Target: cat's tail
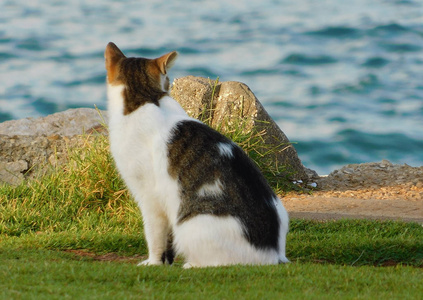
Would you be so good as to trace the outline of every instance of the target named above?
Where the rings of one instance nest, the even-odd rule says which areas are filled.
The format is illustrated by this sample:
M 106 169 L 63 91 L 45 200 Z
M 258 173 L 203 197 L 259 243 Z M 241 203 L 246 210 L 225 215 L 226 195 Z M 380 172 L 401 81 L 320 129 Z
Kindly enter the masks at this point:
M 168 233 L 168 237 L 166 249 L 163 253 L 161 259 L 163 263 L 163 264 L 167 264 L 172 265 L 175 257 L 175 251 L 173 245 L 173 232 Z

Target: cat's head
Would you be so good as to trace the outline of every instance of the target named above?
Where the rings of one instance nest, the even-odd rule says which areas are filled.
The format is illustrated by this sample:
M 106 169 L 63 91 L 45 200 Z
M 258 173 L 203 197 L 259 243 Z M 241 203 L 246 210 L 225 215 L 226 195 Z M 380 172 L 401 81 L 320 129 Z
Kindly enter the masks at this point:
M 107 84 L 113 86 L 123 86 L 122 96 L 124 101 L 124 114 L 128 114 L 135 110 L 139 107 L 147 103 L 151 103 L 159 105 L 159 100 L 164 96 L 168 94 L 169 88 L 169 79 L 166 72 L 172 67 L 178 55 L 176 51 L 171 52 L 155 59 L 126 57 L 118 47 L 114 43 L 110 42 L 107 46 L 105 52 L 105 64 L 107 72 Z

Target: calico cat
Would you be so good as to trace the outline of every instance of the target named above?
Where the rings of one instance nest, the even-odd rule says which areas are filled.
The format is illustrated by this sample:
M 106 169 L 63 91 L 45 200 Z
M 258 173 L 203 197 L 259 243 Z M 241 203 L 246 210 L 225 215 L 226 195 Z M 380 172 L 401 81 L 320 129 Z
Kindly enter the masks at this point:
M 288 231 L 288 215 L 281 202 L 271 189 L 255 164 L 248 157 L 240 147 L 226 137 L 197 120 L 189 117 L 179 104 L 168 95 L 169 81 L 167 74 L 177 56 L 177 52 L 171 52 L 156 59 L 127 58 L 114 43 L 108 43 L 105 52 L 105 61 L 107 72 L 107 84 L 110 148 L 119 171 L 141 210 L 149 255 L 142 265 L 154 265 L 173 262 L 174 255 L 182 255 L 187 263 L 183 267 L 199 267 L 238 264 L 275 264 L 288 262 L 285 253 L 286 236 Z

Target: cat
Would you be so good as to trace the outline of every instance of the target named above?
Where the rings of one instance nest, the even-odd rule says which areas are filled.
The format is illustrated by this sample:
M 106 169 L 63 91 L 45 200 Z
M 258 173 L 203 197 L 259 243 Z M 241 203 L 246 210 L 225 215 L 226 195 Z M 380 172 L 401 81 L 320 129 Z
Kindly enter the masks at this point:
M 255 164 L 237 144 L 198 120 L 189 117 L 183 109 L 169 94 L 169 80 L 167 73 L 174 63 L 179 53 L 174 51 L 155 59 L 137 58 L 127 58 L 115 44 L 109 42 L 105 51 L 105 62 L 107 73 L 107 87 L 110 149 L 118 170 L 141 210 L 148 249 L 148 258 L 139 265 L 172 264 L 175 254 L 185 257 L 184 268 L 244 264 L 275 264 L 289 262 L 284 253 L 289 222 L 288 215 L 280 200 L 272 190 Z

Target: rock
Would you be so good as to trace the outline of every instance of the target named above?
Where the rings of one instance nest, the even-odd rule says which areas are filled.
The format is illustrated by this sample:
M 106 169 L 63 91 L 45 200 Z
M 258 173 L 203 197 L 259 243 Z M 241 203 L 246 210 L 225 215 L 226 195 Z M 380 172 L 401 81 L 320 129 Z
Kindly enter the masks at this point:
M 76 145 L 84 140 L 80 136 L 64 137 L 56 135 L 50 136 L 43 136 L 15 135 L 11 136 L 5 135 L 0 135 L 0 183 L 3 182 L 15 185 L 19 184 L 25 177 L 32 177 L 40 172 L 44 172 L 47 165 L 59 165 L 68 159 L 68 149 L 69 145 Z
M 387 160 L 382 160 L 381 162 L 377 162 L 357 164 L 352 164 L 344 166 L 340 169 L 332 172 L 326 177 L 322 177 L 318 179 L 318 187 L 324 190 L 335 190 L 340 191 L 362 189 L 368 188 L 371 189 L 389 186 L 403 186 L 408 184 L 414 186 L 419 187 L 418 185 L 423 182 L 423 166 L 417 167 L 412 167 L 406 164 L 393 164 Z
M 233 125 L 241 119 L 244 123 L 239 125 L 247 132 L 252 130 L 252 128 L 256 128 L 257 132 L 264 131 L 263 138 L 264 143 L 263 148 L 263 153 L 270 149 L 277 149 L 277 151 L 272 151 L 269 158 L 276 163 L 286 166 L 293 180 L 301 180 L 308 182 L 311 177 L 317 177 L 317 173 L 312 170 L 306 169 L 301 162 L 295 149 L 286 136 L 272 119 L 247 85 L 239 82 L 215 82 L 208 79 L 190 76 L 174 80 L 171 92 L 171 96 L 177 100 L 192 117 L 203 119 L 209 119 L 209 122 L 216 127 L 225 127 L 225 124 Z
M 214 105 L 211 101 L 213 92 L 214 82 L 208 79 L 200 77 L 190 76 L 179 78 L 180 79 L 175 79 L 171 88 L 171 96 L 180 103 L 189 116 L 194 118 L 203 120 L 208 117 L 206 113 L 211 111 L 211 109 Z M 216 85 L 216 89 L 220 88 Z
M 24 174 L 28 169 L 28 163 L 24 160 L 18 160 L 20 161 L 10 162 L 0 162 L 0 179 L 4 182 L 12 185 L 16 185 L 20 183 L 20 182 L 24 180 Z
M 107 115 L 105 111 L 99 112 L 94 109 L 84 108 L 72 109 L 54 114 L 41 118 L 30 118 L 0 123 L 0 183 L 3 182 L 15 185 L 19 184 L 25 177 L 30 177 L 44 171 L 44 167 L 48 164 L 62 164 L 67 158 L 67 150 L 69 145 L 73 145 L 81 142 L 80 135 L 85 132 L 89 133 L 94 131 L 105 132 L 104 128 L 101 124 L 107 121 Z
M 0 135 L 10 135 L 47 136 L 57 135 L 62 136 L 69 136 L 80 135 L 87 131 L 97 128 L 102 124 L 107 122 L 107 113 L 103 111 L 98 111 L 94 109 L 86 108 L 79 108 L 77 109 L 71 109 L 40 118 L 24 118 L 26 119 L 7 121 L 0 124 Z

